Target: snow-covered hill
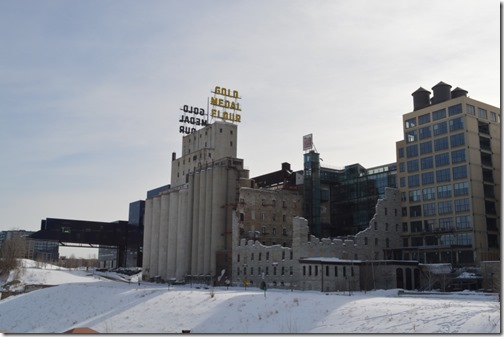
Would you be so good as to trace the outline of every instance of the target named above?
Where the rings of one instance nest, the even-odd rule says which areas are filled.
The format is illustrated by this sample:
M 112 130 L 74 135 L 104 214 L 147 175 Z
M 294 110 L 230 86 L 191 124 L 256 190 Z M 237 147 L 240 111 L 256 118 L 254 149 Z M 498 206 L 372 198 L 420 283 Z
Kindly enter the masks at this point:
M 222 288 L 208 289 L 185 286 L 174 286 L 146 283 L 112 281 L 88 272 L 38 268 L 33 265 L 25 269 L 21 276 L 21 282 L 52 284 L 56 286 L 0 300 L 0 330 L 15 333 L 45 333 L 62 332 L 74 327 L 88 327 L 103 333 L 179 333 L 183 330 L 189 330 L 193 333 L 500 333 L 500 304 L 497 297 L 473 293 L 463 293 L 447 295 L 411 296 L 398 296 L 398 290 L 381 290 L 364 293 L 340 294 L 309 291 L 267 290 L 266 295 L 257 288 Z

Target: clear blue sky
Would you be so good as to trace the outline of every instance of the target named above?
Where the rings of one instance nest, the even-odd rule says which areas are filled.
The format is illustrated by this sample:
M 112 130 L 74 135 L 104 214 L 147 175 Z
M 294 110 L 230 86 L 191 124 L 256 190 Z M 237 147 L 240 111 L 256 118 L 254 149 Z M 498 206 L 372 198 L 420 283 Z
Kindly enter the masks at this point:
M 282 162 L 290 162 L 294 170 L 302 168 L 302 136 L 313 132 L 315 145 L 326 165 L 341 167 L 355 163 L 371 167 L 395 161 L 395 142 L 402 138 L 401 116 L 413 109 L 411 93 L 421 86 L 429 90 L 440 81 L 466 89 L 470 97 L 496 106 L 500 106 L 500 2 L 495 0 L 308 0 L 211 1 L 47 0 L 0 0 L 0 7 L 0 188 L 0 231 L 15 228 L 38 231 L 41 219 L 52 217 L 109 221 L 127 219 L 129 202 L 145 199 L 146 191 L 170 183 L 171 152 L 181 153 L 181 135 L 178 131 L 179 110 L 184 104 L 205 107 L 211 90 L 217 85 L 239 90 L 242 101 L 242 122 L 239 126 L 238 153 L 253 176 L 278 170 Z

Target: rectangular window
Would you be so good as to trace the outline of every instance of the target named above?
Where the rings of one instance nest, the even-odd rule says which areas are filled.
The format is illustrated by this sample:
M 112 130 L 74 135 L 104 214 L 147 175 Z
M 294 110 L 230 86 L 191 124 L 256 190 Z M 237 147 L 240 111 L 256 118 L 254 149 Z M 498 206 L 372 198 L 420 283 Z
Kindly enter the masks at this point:
M 464 121 L 463 117 L 458 117 L 460 118 L 455 118 L 450 120 L 449 123 L 449 128 L 451 132 L 462 129 L 464 129 Z
M 407 168 L 408 172 L 417 172 L 419 169 L 419 163 L 418 159 L 413 159 L 415 160 L 409 160 L 407 163 Z
M 432 143 L 431 141 L 427 141 L 427 142 L 420 143 L 420 153 L 421 155 L 425 154 L 432 153 Z
M 472 246 L 472 233 L 459 233 L 457 236 L 457 245 L 464 246 Z
M 448 201 L 444 201 L 438 202 L 438 212 L 441 216 L 441 214 L 445 214 L 452 213 L 452 201 L 450 200 Z
M 408 176 L 408 187 L 415 187 L 420 186 L 420 178 L 419 174 L 414 175 Z
M 450 169 L 448 168 L 444 169 L 438 170 L 436 172 L 436 181 L 437 183 L 442 182 L 449 181 L 451 180 L 450 173 Z
M 406 143 L 410 143 L 414 142 L 418 140 L 417 130 L 410 130 L 412 131 L 407 131 L 405 134 L 405 139 Z
M 405 177 L 400 177 L 400 187 L 404 187 L 406 186 L 406 182 Z
M 413 191 L 409 191 L 409 202 L 417 202 L 421 201 L 421 191 L 419 190 L 411 190 Z
M 492 122 L 496 122 L 498 121 L 497 114 L 494 112 L 490 112 L 490 119 Z
M 336 265 L 334 268 L 334 276 L 337 277 L 338 275 L 338 268 Z
M 438 199 L 443 198 L 449 198 L 452 196 L 451 185 L 443 185 L 437 187 L 437 197 Z
M 432 117 L 433 121 L 436 120 L 438 120 L 446 117 L 446 109 L 442 109 L 440 110 L 439 110 L 432 112 Z
M 434 172 L 426 172 L 421 174 L 422 180 L 422 185 L 434 184 Z
M 473 227 L 472 226 L 472 224 L 471 217 L 466 215 L 467 216 L 459 216 L 455 217 L 455 219 L 456 227 L 460 229 L 469 228 Z
M 460 146 L 465 144 L 464 137 L 464 133 L 460 133 L 462 134 L 458 134 L 450 136 L 450 143 L 451 147 L 453 147 Z
M 412 118 L 405 121 L 405 128 L 407 129 L 412 128 L 417 126 L 416 119 L 417 118 Z
M 431 187 L 429 188 L 425 188 L 422 190 L 423 198 L 424 201 L 433 200 L 437 199 L 436 198 L 436 191 L 435 187 Z
M 422 216 L 421 207 L 420 205 L 416 206 L 411 206 L 409 209 L 411 218 L 412 217 L 420 217 Z
M 467 178 L 467 166 L 465 165 L 461 166 L 455 167 L 452 168 L 453 180 Z
M 435 139 L 434 142 L 434 147 L 435 151 L 439 151 L 448 149 L 449 145 L 448 144 L 448 137 L 442 137 L 444 138 Z
M 444 122 L 437 123 L 433 125 L 433 135 L 435 136 L 447 133 L 447 123 L 446 121 L 442 121 Z
M 423 170 L 430 169 L 434 167 L 434 164 L 433 157 L 424 157 L 426 158 L 421 158 L 421 169 Z
M 428 113 L 423 115 L 422 115 L 418 117 L 418 121 L 419 125 L 425 124 L 430 122 L 430 114 Z
M 435 159 L 436 167 L 438 167 L 445 166 L 450 164 L 450 159 L 448 151 L 447 153 L 444 153 L 435 155 Z
M 404 156 L 404 148 L 399 148 L 398 151 L 398 156 L 399 158 L 403 158 Z
M 469 193 L 469 189 L 468 182 L 459 182 L 461 183 L 457 183 L 453 184 L 453 190 L 454 196 L 459 196 L 468 195 Z
M 422 139 L 428 138 L 432 136 L 431 126 L 427 126 L 419 129 L 419 137 L 420 141 Z
M 479 108 L 478 109 L 478 117 L 480 118 L 487 119 L 487 111 L 485 109 Z
M 428 203 L 423 205 L 423 210 L 424 216 L 428 216 L 435 215 L 436 213 L 436 203 Z
M 448 107 L 448 115 L 451 116 L 462 113 L 462 104 L 459 103 L 459 104 L 452 106 Z
M 422 226 L 422 222 L 420 221 L 412 221 L 411 224 L 411 232 L 413 233 L 422 232 L 423 230 Z
M 460 212 L 468 212 L 470 209 L 469 199 L 467 198 L 463 198 L 465 199 L 458 199 L 454 200 L 454 202 L 455 212 L 459 213 Z
M 406 150 L 407 156 L 407 158 L 415 157 L 418 156 L 418 145 L 416 144 L 411 145 L 407 146 Z
M 450 230 L 454 229 L 454 225 L 453 218 L 451 217 L 447 218 L 440 218 L 439 221 L 439 227 L 442 229 L 446 230 Z
M 401 172 L 405 172 L 405 166 L 404 162 L 400 162 L 399 165 L 399 171 Z
M 475 114 L 475 107 L 473 105 L 467 104 L 466 107 L 467 113 L 474 116 Z
M 451 160 L 452 164 L 466 161 L 466 151 L 465 149 L 461 149 L 461 150 L 452 151 L 451 154 Z

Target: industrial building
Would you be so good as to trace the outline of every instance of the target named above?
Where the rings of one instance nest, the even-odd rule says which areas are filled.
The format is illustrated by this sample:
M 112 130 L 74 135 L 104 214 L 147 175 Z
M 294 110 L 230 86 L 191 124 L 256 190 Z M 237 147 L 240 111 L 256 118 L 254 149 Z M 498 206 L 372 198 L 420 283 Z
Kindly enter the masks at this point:
M 178 281 L 210 277 L 231 272 L 231 217 L 233 210 L 237 207 L 240 187 L 250 186 L 248 171 L 243 168 L 243 160 L 237 158 L 237 126 L 228 122 L 217 121 L 182 138 L 182 154 L 178 159 L 173 152 L 172 159 L 171 184 L 155 193 L 150 193 L 145 203 L 143 258 L 143 274 L 145 279 L 158 278 L 163 280 Z

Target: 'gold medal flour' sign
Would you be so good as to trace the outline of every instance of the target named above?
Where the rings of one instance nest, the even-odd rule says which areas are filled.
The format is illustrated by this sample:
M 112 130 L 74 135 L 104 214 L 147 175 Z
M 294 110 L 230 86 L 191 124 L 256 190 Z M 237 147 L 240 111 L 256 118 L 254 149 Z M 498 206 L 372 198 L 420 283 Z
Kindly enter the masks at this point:
M 216 86 L 214 90 L 210 92 L 215 96 L 210 98 L 210 104 L 212 105 L 211 114 L 212 119 L 217 118 L 226 121 L 241 123 L 241 110 L 240 103 L 237 101 L 240 99 L 238 91 Z M 182 123 L 179 127 L 179 133 L 190 134 L 196 131 L 197 126 L 204 126 L 208 125 L 209 116 L 203 108 L 202 108 L 185 105 L 180 110 L 184 111 L 180 118 L 179 123 Z
M 219 118 L 225 121 L 237 122 L 241 122 L 241 108 L 238 99 L 241 99 L 237 90 L 233 90 L 222 87 L 216 86 L 213 92 L 214 96 L 210 100 L 210 104 L 212 105 L 211 114 L 212 118 Z

